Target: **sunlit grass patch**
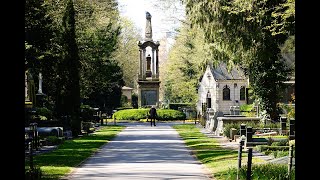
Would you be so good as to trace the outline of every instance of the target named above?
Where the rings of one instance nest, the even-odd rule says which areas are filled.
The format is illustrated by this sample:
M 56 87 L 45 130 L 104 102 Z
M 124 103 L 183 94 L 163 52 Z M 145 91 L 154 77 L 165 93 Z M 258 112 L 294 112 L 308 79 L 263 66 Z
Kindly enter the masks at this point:
M 231 168 L 237 167 L 238 161 L 238 151 L 236 150 L 225 149 L 221 147 L 216 139 L 207 137 L 207 136 L 200 132 L 199 128 L 192 124 L 186 124 L 182 125 L 177 125 L 173 126 L 177 131 L 186 144 L 201 163 L 205 165 L 217 179 L 222 179 L 226 178 L 226 172 Z M 242 164 L 247 163 L 247 153 L 243 151 L 242 156 Z M 255 163 L 264 161 L 257 158 L 253 158 L 251 162 Z
M 34 157 L 34 164 L 39 167 L 40 167 L 43 172 L 43 179 L 58 179 L 71 171 L 73 167 L 75 167 L 82 163 L 83 161 L 95 153 L 101 146 L 105 144 L 113 138 L 121 131 L 126 127 L 123 126 L 102 126 L 101 129 L 92 134 L 86 135 L 82 137 L 74 139 L 69 140 L 65 140 L 65 142 L 57 147 L 58 148 L 51 152 L 43 154 L 38 155 Z M 28 159 L 26 159 L 26 169 L 29 164 Z

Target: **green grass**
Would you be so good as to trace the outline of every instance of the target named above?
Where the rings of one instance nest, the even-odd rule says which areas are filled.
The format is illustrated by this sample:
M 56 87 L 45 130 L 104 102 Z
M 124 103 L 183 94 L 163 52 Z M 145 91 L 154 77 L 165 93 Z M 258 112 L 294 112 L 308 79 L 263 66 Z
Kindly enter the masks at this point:
M 104 126 L 99 130 L 94 133 L 78 138 L 70 140 L 66 140 L 63 144 L 59 145 L 57 149 L 51 152 L 38 155 L 34 157 L 34 164 L 38 167 L 40 167 L 43 174 L 41 179 L 48 179 L 52 180 L 54 179 L 58 179 L 67 174 L 70 173 L 73 168 L 77 166 L 93 154 L 103 145 L 111 140 L 118 133 L 125 127 L 123 126 L 115 126 L 110 125 Z M 26 168 L 28 168 L 29 163 L 26 159 Z
M 199 131 L 199 129 L 193 124 L 186 124 L 182 125 L 177 125 L 173 126 L 184 140 L 186 145 L 191 149 L 193 153 L 201 163 L 202 163 L 207 167 L 217 180 L 222 180 L 226 179 L 228 170 L 231 168 L 237 167 L 238 159 L 238 154 L 237 150 L 231 150 L 222 148 L 216 140 L 208 137 Z M 247 163 L 247 153 L 242 153 L 242 163 L 245 164 Z M 252 162 L 255 163 L 263 162 L 263 160 L 253 157 Z

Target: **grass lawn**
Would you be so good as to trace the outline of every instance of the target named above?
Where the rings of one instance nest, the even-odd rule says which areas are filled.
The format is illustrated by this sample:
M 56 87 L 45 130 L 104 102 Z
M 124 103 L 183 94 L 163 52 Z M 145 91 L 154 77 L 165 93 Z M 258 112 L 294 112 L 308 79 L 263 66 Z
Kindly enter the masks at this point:
M 52 180 L 54 179 L 58 179 L 67 174 L 71 172 L 71 170 L 93 154 L 103 145 L 112 139 L 118 133 L 126 127 L 122 126 L 117 126 L 110 125 L 106 126 L 102 126 L 101 129 L 91 134 L 78 138 L 70 140 L 65 140 L 63 144 L 59 145 L 57 149 L 51 152 L 38 155 L 34 157 L 34 163 L 36 166 L 41 168 L 43 174 L 41 179 L 48 179 Z M 26 164 L 26 168 L 29 168 L 29 163 L 27 159 L 25 163 Z
M 230 167 L 231 168 L 237 167 L 238 161 L 238 154 L 237 150 L 230 150 L 222 148 L 220 146 L 216 140 L 208 137 L 199 131 L 199 129 L 193 124 L 185 124 L 181 125 L 177 125 L 173 126 L 184 140 L 186 144 L 192 151 L 199 161 L 203 163 L 207 167 L 217 180 L 223 180 L 227 179 L 227 173 Z M 247 153 L 243 152 L 242 155 L 242 162 L 245 166 L 247 162 Z M 252 162 L 255 163 L 263 162 L 264 160 L 253 157 Z

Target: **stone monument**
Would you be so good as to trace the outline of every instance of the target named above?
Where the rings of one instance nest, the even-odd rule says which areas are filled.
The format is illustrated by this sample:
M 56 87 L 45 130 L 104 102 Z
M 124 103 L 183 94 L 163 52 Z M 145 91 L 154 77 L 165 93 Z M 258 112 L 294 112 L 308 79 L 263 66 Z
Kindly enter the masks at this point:
M 36 95 L 37 101 L 37 106 L 39 107 L 43 107 L 44 105 L 44 97 L 46 96 L 42 91 L 42 84 L 43 80 L 42 77 L 42 73 L 40 72 L 38 77 L 39 81 L 38 92 Z
M 160 45 L 158 41 L 153 41 L 152 36 L 151 14 L 148 12 L 146 12 L 146 22 L 145 37 L 144 41 L 139 41 L 138 43 L 140 55 L 139 65 L 138 84 L 138 107 L 149 107 L 153 105 L 157 106 L 159 102 L 159 83 L 160 85 L 159 76 L 159 51 L 158 47 Z M 147 54 L 147 47 L 151 47 L 151 52 Z

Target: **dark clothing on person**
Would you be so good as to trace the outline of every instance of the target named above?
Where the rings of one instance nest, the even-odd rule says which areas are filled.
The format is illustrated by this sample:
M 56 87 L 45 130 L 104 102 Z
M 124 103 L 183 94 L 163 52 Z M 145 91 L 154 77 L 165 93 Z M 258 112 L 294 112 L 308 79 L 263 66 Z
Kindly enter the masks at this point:
M 155 121 L 157 117 L 157 115 L 156 108 L 152 107 L 149 111 L 150 120 L 151 122 L 151 127 L 152 125 L 156 126 Z

